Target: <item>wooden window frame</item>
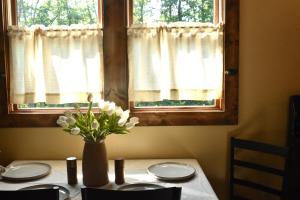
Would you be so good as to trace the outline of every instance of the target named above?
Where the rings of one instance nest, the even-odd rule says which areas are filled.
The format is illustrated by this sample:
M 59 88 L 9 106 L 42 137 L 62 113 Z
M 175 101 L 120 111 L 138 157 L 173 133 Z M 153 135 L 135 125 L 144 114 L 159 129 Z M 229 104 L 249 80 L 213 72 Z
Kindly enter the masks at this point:
M 225 46 L 224 53 L 224 77 L 223 98 L 216 100 L 216 106 L 207 108 L 203 107 L 175 107 L 145 108 L 134 108 L 133 102 L 130 102 L 130 109 L 133 116 L 139 117 L 140 121 L 140 125 L 154 125 L 152 126 L 161 125 L 229 125 L 238 123 L 238 67 L 239 59 L 238 61 L 239 53 L 239 0 L 226 0 L 225 5 L 225 24 L 225 31 L 224 42 Z M 214 12 L 216 13 L 214 16 L 214 23 L 219 23 L 220 19 L 219 10 L 224 8 L 223 1 L 218 0 L 214 0 Z M 129 12 L 132 12 L 132 0 L 130 0 Z M 132 21 L 132 18 L 129 18 L 129 25 Z
M 225 9 L 225 39 L 224 74 L 224 97 L 220 103 L 223 109 L 218 109 L 212 110 L 208 109 L 188 108 L 168 109 L 170 108 L 140 110 L 132 109 L 130 115 L 139 117 L 141 126 L 174 125 L 229 125 L 238 123 L 238 85 L 239 41 L 239 0 L 226 0 Z M 132 0 L 98 0 L 103 2 L 99 6 L 103 14 L 98 16 L 101 21 L 102 19 L 103 29 L 104 67 L 104 99 L 113 101 L 124 109 L 130 108 L 128 100 L 128 87 L 127 42 L 127 32 L 126 28 L 131 17 L 128 13 L 132 13 Z M 8 38 L 6 33 L 8 18 L 8 6 L 5 0 L 0 2 L 0 69 L 0 127 L 55 127 L 58 116 L 63 113 L 63 109 L 50 110 L 37 110 L 15 111 L 14 107 L 9 104 L 9 69 Z M 12 13 L 12 20 L 16 20 L 16 13 Z M 13 6 L 17 5 L 13 3 Z

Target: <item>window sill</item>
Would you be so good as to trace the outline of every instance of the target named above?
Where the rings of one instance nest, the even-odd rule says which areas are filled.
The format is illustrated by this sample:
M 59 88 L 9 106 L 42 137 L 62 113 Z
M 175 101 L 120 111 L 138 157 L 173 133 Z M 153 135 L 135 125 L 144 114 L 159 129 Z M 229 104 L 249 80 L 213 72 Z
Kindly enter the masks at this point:
M 230 125 L 237 124 L 238 120 L 237 119 L 237 112 L 235 113 L 223 111 L 215 111 L 193 112 L 177 112 L 143 112 L 137 113 L 139 112 L 132 113 L 132 116 L 138 117 L 140 122 L 138 126 L 172 126 L 193 125 Z

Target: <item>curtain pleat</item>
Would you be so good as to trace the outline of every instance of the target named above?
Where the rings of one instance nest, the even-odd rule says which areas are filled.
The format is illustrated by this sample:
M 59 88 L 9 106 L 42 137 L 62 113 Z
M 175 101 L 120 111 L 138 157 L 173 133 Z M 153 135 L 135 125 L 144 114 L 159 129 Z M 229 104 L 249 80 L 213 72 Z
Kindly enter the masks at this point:
M 185 23 L 157 24 L 137 25 L 129 27 L 127 31 L 128 37 L 129 86 L 129 97 L 130 101 L 158 101 L 166 99 L 173 100 L 208 100 L 217 99 L 222 96 L 223 80 L 223 24 L 216 25 L 203 23 Z
M 95 101 L 102 98 L 103 86 L 103 67 L 102 32 L 101 28 L 96 25 L 89 25 L 81 26 L 64 26 L 46 27 L 42 26 L 22 27 L 11 26 L 8 31 L 10 50 L 10 103 L 18 104 L 42 102 L 58 104 L 63 103 L 86 102 L 87 93 L 93 93 Z

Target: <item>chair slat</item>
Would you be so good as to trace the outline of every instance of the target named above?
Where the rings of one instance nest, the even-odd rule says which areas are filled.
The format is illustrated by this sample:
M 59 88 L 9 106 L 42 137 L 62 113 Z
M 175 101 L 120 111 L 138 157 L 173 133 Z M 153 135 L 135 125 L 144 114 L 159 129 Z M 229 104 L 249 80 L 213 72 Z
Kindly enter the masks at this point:
M 27 190 L 15 190 L 17 191 L 12 190 L 6 191 L 0 190 L 0 199 L 3 200 L 46 200 L 59 200 L 59 189 L 54 188 L 52 189 L 45 189 Z
M 284 176 L 284 171 L 282 170 L 271 167 L 266 166 L 258 164 L 245 161 L 238 160 L 234 159 L 233 161 L 233 165 L 237 166 L 244 167 L 257 170 L 266 172 L 276 175 L 280 176 Z
M 288 157 L 290 153 L 288 147 L 277 146 L 260 142 L 245 140 L 243 139 L 231 138 L 230 155 L 230 200 L 236 199 L 234 189 L 234 185 L 239 185 L 247 187 L 268 193 L 274 195 L 279 196 L 281 199 L 285 199 L 286 193 L 286 181 L 287 171 L 289 167 L 288 164 Z M 259 183 L 253 182 L 254 180 L 235 178 L 236 173 L 235 168 L 236 166 L 251 169 L 258 171 L 265 172 L 282 177 L 283 181 L 282 188 L 278 189 L 263 185 Z M 249 160 L 240 160 L 243 158 L 235 158 L 236 148 L 240 149 L 251 150 L 258 152 L 261 152 L 269 154 L 283 157 L 285 161 L 284 169 L 277 169 L 271 166 L 267 166 L 261 163 L 256 163 Z M 237 200 L 242 199 L 244 198 L 237 198 Z
M 248 187 L 255 189 L 260 190 L 264 192 L 279 196 L 283 195 L 282 194 L 282 192 L 280 190 L 266 186 L 256 183 L 249 181 L 236 178 L 234 178 L 233 181 L 234 184 L 236 184 Z
M 284 147 L 277 146 L 270 144 L 260 143 L 262 142 L 250 141 L 244 140 L 242 139 L 232 138 L 231 143 L 232 141 L 232 145 L 236 148 L 241 148 L 256 151 L 267 153 L 284 157 L 287 157 L 288 153 L 288 148 Z
M 236 195 L 234 195 L 232 199 L 229 200 L 249 200 L 249 199 Z
M 170 187 L 168 188 L 164 188 L 149 190 L 130 191 L 116 190 L 112 190 L 96 188 L 82 188 L 81 191 L 82 196 L 82 200 L 101 200 L 99 199 L 106 200 L 123 200 L 121 199 L 128 200 L 180 200 L 181 196 L 181 188 L 177 187 Z

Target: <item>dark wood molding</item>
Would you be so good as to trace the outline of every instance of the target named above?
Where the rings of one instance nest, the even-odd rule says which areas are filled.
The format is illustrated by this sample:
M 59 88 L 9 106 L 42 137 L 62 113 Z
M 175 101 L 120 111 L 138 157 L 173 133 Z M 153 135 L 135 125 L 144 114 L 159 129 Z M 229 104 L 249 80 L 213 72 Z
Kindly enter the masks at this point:
M 8 13 L 7 14 L 8 8 L 8 6 L 6 1 L 1 1 L 0 4 L 0 18 L 1 16 L 0 25 L 0 76 L 0 105 L 1 103 L 0 110 L 0 116 L 7 116 L 8 114 L 8 92 L 7 92 L 9 88 L 8 85 L 9 78 L 8 67 L 8 57 L 9 59 L 8 52 L 8 39 L 7 34 L 6 36 L 8 17 L 7 19 Z
M 11 13 L 11 17 L 12 25 L 17 25 L 18 20 L 17 7 L 17 0 L 11 0 L 11 9 L 10 7 Z
M 128 109 L 128 81 L 127 58 L 127 29 L 126 31 L 127 23 L 127 0 L 103 0 L 104 14 L 103 38 L 104 60 L 104 96 L 106 100 L 114 101 L 118 105 L 124 109 Z
M 238 124 L 238 101 L 239 69 L 239 11 L 239 0 L 226 0 L 225 10 L 225 21 L 226 19 L 225 25 L 225 84 L 225 112 L 230 113 L 232 120 L 232 124 Z M 227 72 L 235 72 L 233 73 L 226 73 Z

